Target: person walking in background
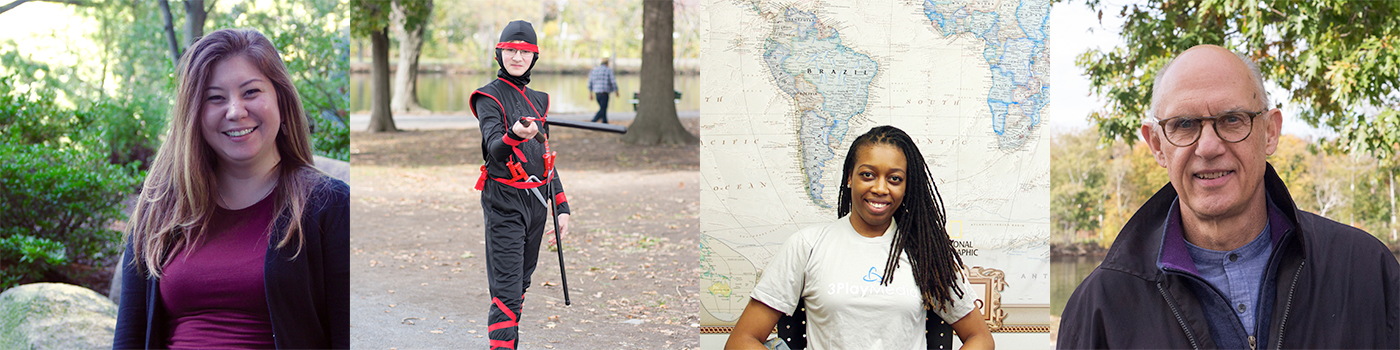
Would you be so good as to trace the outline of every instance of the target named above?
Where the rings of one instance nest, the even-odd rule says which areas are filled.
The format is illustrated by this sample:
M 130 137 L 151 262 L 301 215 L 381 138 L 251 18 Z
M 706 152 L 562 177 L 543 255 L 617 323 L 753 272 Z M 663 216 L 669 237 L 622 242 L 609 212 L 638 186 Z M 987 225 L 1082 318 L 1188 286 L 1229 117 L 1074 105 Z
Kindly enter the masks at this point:
M 598 66 L 592 69 L 589 75 L 589 89 L 594 95 L 590 95 L 590 100 L 596 100 L 601 108 L 590 121 L 597 122 L 608 123 L 607 116 L 607 109 L 609 98 L 608 93 L 613 93 L 620 97 L 620 93 L 617 88 L 613 70 L 609 66 L 609 62 L 608 58 L 603 58 Z

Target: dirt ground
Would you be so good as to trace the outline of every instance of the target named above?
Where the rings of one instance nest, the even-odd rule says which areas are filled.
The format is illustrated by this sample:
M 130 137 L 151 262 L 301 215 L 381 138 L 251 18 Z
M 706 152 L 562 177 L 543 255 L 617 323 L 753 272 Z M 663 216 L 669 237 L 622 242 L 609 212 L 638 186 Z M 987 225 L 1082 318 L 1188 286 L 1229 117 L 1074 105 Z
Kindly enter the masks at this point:
M 563 237 L 571 306 L 564 306 L 557 253 L 542 245 L 538 265 L 525 299 L 520 326 L 519 349 L 695 349 L 698 345 L 698 158 L 698 146 L 633 147 L 619 143 L 617 135 L 557 127 L 551 145 L 559 154 L 558 166 L 573 213 L 569 235 Z M 351 133 L 352 264 L 351 319 L 352 347 L 368 349 L 410 349 L 425 348 L 486 349 L 487 312 L 490 301 L 485 273 L 483 221 L 478 191 L 473 190 L 481 161 L 478 129 L 409 131 L 390 134 Z M 681 120 L 694 134 L 698 119 Z

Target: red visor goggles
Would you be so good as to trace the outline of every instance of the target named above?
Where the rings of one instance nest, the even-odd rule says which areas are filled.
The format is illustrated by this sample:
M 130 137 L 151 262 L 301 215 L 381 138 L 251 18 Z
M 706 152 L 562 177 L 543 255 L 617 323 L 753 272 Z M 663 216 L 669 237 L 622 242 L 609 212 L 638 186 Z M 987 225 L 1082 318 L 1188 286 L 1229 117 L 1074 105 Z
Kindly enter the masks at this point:
M 512 49 L 537 53 L 539 53 L 539 49 L 537 45 L 533 44 L 525 43 L 513 43 L 503 42 L 497 44 L 496 47 L 498 49 Z

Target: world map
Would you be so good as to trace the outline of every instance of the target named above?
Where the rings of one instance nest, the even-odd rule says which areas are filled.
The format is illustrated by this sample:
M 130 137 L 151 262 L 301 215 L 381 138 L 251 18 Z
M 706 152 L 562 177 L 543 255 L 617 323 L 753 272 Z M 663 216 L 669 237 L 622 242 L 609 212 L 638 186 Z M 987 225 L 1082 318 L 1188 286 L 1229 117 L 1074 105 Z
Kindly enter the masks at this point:
M 845 152 L 854 138 L 877 125 L 894 125 L 910 133 L 923 154 L 946 204 L 949 235 L 967 265 L 1004 270 L 1009 287 L 1001 293 L 1003 304 L 1041 305 L 1049 303 L 1049 144 L 1041 141 L 1042 117 L 1048 98 L 1048 1 L 842 1 L 708 0 L 701 4 L 708 28 L 702 40 L 701 163 L 701 326 L 727 326 L 736 321 L 768 260 L 788 236 L 804 226 L 833 221 Z

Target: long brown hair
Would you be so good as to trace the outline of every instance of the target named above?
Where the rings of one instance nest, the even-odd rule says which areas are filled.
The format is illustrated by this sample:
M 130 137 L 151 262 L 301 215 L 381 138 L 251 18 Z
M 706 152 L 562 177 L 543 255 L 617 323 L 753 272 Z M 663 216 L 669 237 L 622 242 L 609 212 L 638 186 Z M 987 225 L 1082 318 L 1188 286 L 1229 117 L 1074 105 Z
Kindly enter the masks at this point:
M 323 181 L 323 174 L 314 168 L 309 136 L 309 126 L 298 95 L 285 66 L 274 45 L 258 31 L 250 29 L 221 29 L 205 36 L 192 45 L 182 57 L 178 69 L 179 85 L 166 139 L 153 161 L 134 211 L 131 229 L 125 238 L 132 243 L 131 264 L 143 265 L 149 276 L 159 278 L 162 267 L 169 257 L 200 241 L 208 230 L 207 225 L 217 206 L 214 195 L 218 190 L 215 178 L 216 156 L 200 131 L 205 89 L 213 67 L 224 60 L 238 56 L 246 57 L 269 79 L 275 90 L 282 122 L 275 140 L 280 160 L 276 167 L 278 183 L 274 192 L 274 212 L 279 214 L 272 224 L 286 219 L 286 229 L 277 245 L 280 250 L 295 241 L 298 256 L 304 242 L 300 221 L 311 189 Z
M 886 286 L 893 281 L 901 253 L 907 253 L 911 271 L 920 290 L 925 308 L 945 310 L 955 296 L 962 297 L 963 292 L 958 281 L 963 262 L 952 246 L 946 227 L 946 214 L 943 202 L 924 159 L 912 138 L 903 131 L 893 126 L 878 126 L 857 138 L 849 148 L 845 161 L 837 217 L 845 217 L 851 210 L 852 196 L 851 189 L 843 185 L 849 183 L 856 161 L 856 154 L 860 148 L 876 144 L 886 144 L 898 148 L 905 156 L 908 169 L 907 189 L 902 203 L 892 216 L 897 223 L 881 284 Z

